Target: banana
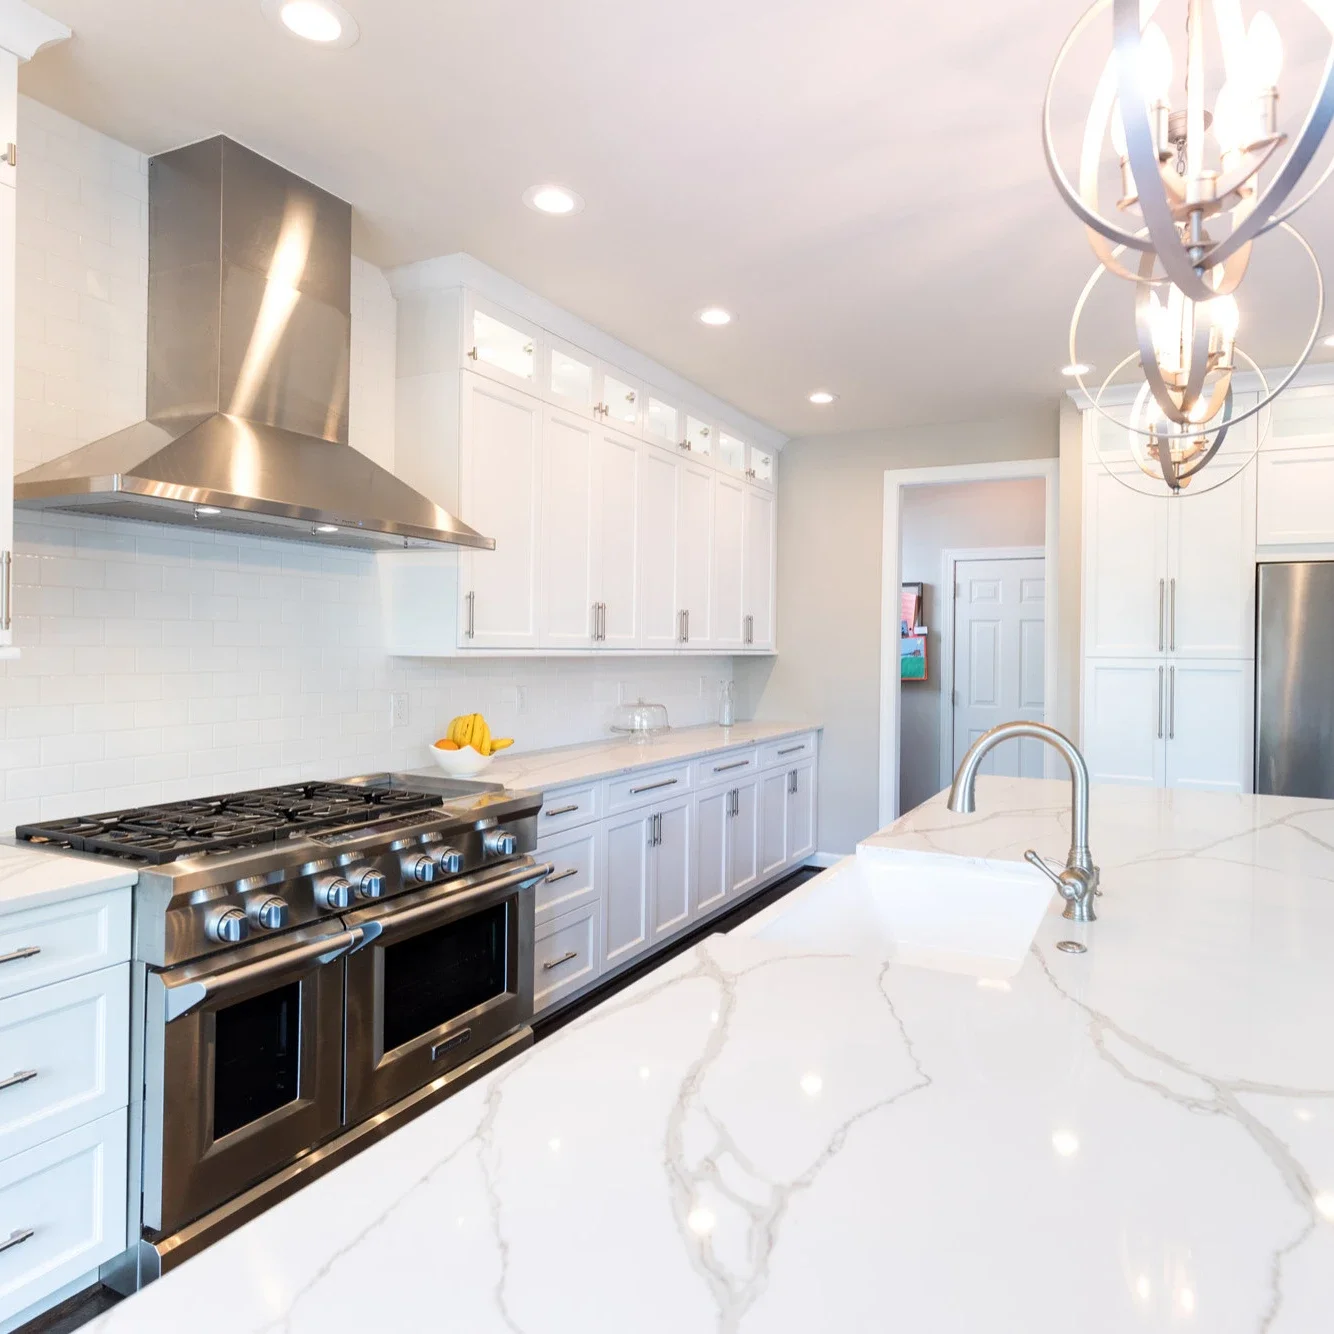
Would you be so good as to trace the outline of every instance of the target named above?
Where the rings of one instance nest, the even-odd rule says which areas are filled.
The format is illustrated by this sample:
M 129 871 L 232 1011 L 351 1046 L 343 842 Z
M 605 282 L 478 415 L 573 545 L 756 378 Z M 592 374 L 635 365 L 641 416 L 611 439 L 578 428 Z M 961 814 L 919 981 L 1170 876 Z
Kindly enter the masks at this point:
M 480 734 L 475 734 L 473 744 L 481 755 L 488 757 L 491 753 L 491 740 L 490 727 L 479 714 L 480 726 Z
M 492 738 L 490 742 L 490 753 L 494 754 L 496 752 L 514 745 L 514 738 Z
M 461 748 L 470 744 L 475 715 L 467 715 L 460 721 L 458 733 L 456 738 Z

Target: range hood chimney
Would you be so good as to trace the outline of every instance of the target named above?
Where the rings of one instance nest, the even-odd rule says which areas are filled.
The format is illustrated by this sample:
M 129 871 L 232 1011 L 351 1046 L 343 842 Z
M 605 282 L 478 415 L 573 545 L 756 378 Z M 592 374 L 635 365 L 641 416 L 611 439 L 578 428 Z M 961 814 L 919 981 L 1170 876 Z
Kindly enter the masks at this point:
M 448 546 L 494 549 L 494 544 L 348 445 L 351 206 L 221 135 L 150 160 L 147 419 L 16 477 L 15 504 L 373 549 Z

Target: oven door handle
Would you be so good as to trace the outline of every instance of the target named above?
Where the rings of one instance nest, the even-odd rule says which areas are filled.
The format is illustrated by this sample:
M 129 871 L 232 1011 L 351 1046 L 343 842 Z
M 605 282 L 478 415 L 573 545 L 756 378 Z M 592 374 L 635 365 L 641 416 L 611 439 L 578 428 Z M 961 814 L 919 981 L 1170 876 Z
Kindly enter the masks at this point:
M 348 953 L 360 948 L 380 934 L 380 924 L 376 922 L 357 926 L 337 935 L 314 941 L 290 951 L 280 952 L 255 962 L 221 972 L 214 976 L 175 983 L 164 983 L 164 1022 L 170 1023 L 193 1010 L 211 997 L 223 997 L 228 993 L 270 976 L 276 976 L 308 963 L 328 964 Z
M 387 912 L 383 918 L 373 923 L 380 931 L 387 930 L 397 932 L 400 928 L 414 925 L 443 913 L 455 916 L 460 908 L 515 888 L 527 888 L 550 876 L 554 869 L 553 862 L 524 867 L 506 874 L 482 882 L 466 890 L 442 896 L 406 909 Z

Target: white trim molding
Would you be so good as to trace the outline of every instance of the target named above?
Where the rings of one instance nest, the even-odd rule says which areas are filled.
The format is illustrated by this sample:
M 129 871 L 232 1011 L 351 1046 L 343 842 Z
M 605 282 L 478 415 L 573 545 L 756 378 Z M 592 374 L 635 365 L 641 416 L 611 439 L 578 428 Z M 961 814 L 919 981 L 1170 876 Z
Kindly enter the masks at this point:
M 910 487 L 985 481 L 1040 479 L 1044 482 L 1044 544 L 1041 552 L 1045 561 L 1044 654 L 1044 719 L 1050 724 L 1056 712 L 1058 622 L 1059 464 L 1055 457 L 885 471 L 883 508 L 879 758 L 879 826 L 890 825 L 899 813 L 900 682 L 899 677 L 899 609 L 901 581 L 901 511 L 903 490 Z M 1043 764 L 1050 766 L 1049 754 Z
M 947 549 L 942 552 L 941 585 L 944 595 L 940 602 L 938 619 L 941 644 L 938 669 L 940 680 L 939 782 L 943 785 L 953 773 L 953 696 L 957 687 L 954 678 L 954 629 L 957 588 L 957 565 L 960 561 L 979 560 L 1040 559 L 1044 561 L 1044 585 L 1046 580 L 1045 547 L 1008 547 Z M 1047 599 L 1044 592 L 1044 634 Z M 1048 685 L 1044 680 L 1044 702 Z
M 0 47 L 12 53 L 21 61 L 29 61 L 42 46 L 69 39 L 73 32 L 68 26 L 54 19 L 22 0 L 0 0 Z

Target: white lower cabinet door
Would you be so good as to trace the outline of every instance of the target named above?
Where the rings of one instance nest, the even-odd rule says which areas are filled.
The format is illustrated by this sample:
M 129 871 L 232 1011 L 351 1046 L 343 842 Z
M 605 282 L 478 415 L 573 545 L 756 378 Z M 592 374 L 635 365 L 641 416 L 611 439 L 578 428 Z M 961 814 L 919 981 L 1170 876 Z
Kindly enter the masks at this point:
M 652 818 L 651 814 L 641 811 L 607 820 L 605 831 L 605 874 L 603 878 L 603 910 L 601 944 L 603 969 L 612 968 L 640 953 L 648 945 Z
M 782 869 L 787 860 L 787 822 L 789 806 L 789 770 L 763 774 L 759 780 L 759 829 L 758 834 L 759 856 L 759 878 L 765 878 Z
M 680 489 L 677 477 L 683 466 L 681 460 L 658 449 L 646 449 L 641 459 L 639 519 L 640 598 L 641 644 L 645 649 L 674 650 L 684 646 L 683 604 L 678 593 L 678 574 L 680 565 L 677 546 L 681 526 L 679 520 Z
M 644 447 L 637 441 L 619 433 L 603 431 L 596 442 L 599 456 L 595 506 L 598 578 L 602 608 L 600 646 L 625 649 L 638 647 L 641 620 L 639 602 L 639 474 Z
M 600 827 L 592 824 L 539 839 L 534 855 L 539 862 L 551 862 L 554 871 L 536 887 L 535 917 L 538 925 L 551 918 L 561 916 L 600 897 Z
M 745 486 L 742 481 L 718 472 L 715 476 L 714 495 L 712 592 L 710 645 L 715 648 L 742 648 L 744 639 L 743 580 L 744 554 Z
M 713 638 L 712 601 L 714 471 L 710 466 L 687 459 L 680 468 L 679 483 L 677 554 L 678 558 L 677 590 L 680 608 L 685 614 L 686 647 L 707 647 Z
M 544 417 L 542 447 L 542 548 L 540 638 L 543 648 L 585 649 L 593 647 L 595 624 L 594 518 L 593 514 L 595 426 L 591 422 L 567 412 L 548 408 Z
M 599 913 L 597 902 L 588 902 L 573 911 L 540 923 L 536 929 L 534 947 L 534 1012 L 539 1013 L 593 981 L 598 976 L 600 955 L 598 940 Z
M 1165 785 L 1165 761 L 1167 667 L 1164 658 L 1126 659 L 1086 659 L 1084 664 L 1082 749 L 1093 781 L 1150 786 Z
M 653 850 L 651 878 L 652 939 L 656 941 L 676 933 L 689 923 L 691 912 L 692 864 L 692 804 L 689 798 L 683 798 L 656 809 L 652 818 L 656 820 L 656 845 Z
M 729 834 L 730 872 L 729 895 L 736 898 L 748 892 L 759 880 L 758 816 L 759 796 L 759 779 L 739 782 L 733 790 L 732 815 Z
M 1251 793 L 1253 786 L 1252 748 L 1253 666 L 1249 661 L 1178 660 L 1168 666 L 1166 710 L 1167 719 L 1166 780 L 1168 786 L 1229 793 Z
M 732 818 L 733 788 L 702 792 L 695 797 L 695 897 L 694 912 L 699 915 L 706 914 L 724 903 L 730 889 L 731 871 L 729 828 Z
M 127 1111 L 122 1107 L 112 1113 L 0 1162 L 0 1320 L 6 1319 L 123 1251 L 126 1235 Z
M 787 862 L 792 863 L 804 860 L 815 852 L 815 788 L 813 764 L 804 764 L 790 770 L 787 823 Z
M 125 963 L 0 1000 L 0 1158 L 6 1158 L 127 1104 L 128 1098 L 129 1016 L 129 963 Z

